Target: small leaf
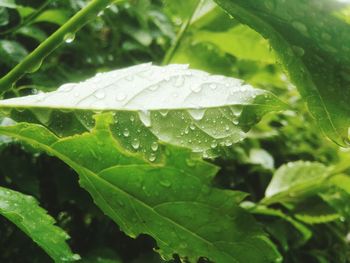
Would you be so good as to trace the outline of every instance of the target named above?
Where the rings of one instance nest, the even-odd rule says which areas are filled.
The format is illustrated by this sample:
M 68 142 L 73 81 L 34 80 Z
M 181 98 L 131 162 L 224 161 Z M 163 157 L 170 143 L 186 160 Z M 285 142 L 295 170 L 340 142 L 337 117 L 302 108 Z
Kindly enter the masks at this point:
M 55 223 L 53 218 L 47 214 L 45 210 L 39 206 L 37 202 L 34 198 L 6 188 L 0 187 L 0 214 L 2 215 L 15 224 L 35 242 L 46 251 L 48 255 L 57 262 L 68 261 L 75 261 L 80 259 L 79 255 L 72 253 L 65 240 L 70 237 L 61 229 L 53 224 Z
M 278 202 L 282 202 L 288 200 L 292 200 L 305 195 L 309 195 L 313 194 L 319 189 L 330 174 L 326 166 L 325 167 L 322 163 L 298 161 L 293 163 L 289 163 L 280 167 L 274 174 L 272 179 L 265 192 L 265 201 L 270 203 L 275 201 Z

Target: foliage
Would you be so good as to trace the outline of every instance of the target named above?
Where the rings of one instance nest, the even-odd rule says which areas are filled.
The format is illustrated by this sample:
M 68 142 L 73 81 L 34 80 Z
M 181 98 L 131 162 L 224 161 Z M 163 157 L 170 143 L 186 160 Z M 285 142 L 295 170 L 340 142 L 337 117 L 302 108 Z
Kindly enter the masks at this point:
M 333 0 L 311 1 L 172 0 L 88 1 L 36 1 L 0 0 L 0 66 L 2 97 L 0 104 L 0 262 L 60 262 L 64 261 L 132 263 L 143 262 L 321 262 L 349 263 L 350 172 L 348 143 L 349 107 L 347 100 L 349 96 L 349 4 Z

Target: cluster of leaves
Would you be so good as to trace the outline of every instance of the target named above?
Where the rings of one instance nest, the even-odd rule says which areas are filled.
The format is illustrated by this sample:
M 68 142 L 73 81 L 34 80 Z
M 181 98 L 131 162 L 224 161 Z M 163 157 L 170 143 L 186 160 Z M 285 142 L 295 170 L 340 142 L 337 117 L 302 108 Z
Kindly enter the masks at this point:
M 48 262 L 50 257 L 57 262 L 81 260 L 85 262 L 269 262 L 349 262 L 350 183 L 349 152 L 330 141 L 320 132 L 320 128 L 334 141 L 344 146 L 347 140 L 350 115 L 347 104 L 349 81 L 349 50 L 346 45 L 349 34 L 349 9 L 342 4 L 325 1 L 264 1 L 216 0 L 230 15 L 212 1 L 159 1 L 138 0 L 110 6 L 74 36 L 67 36 L 66 43 L 48 57 L 37 72 L 26 76 L 4 94 L 4 98 L 40 93 L 34 97 L 4 101 L 0 105 L 4 117 L 1 124 L 0 181 L 0 224 L 1 262 Z M 3 75 L 87 3 L 83 1 L 38 1 L 7 1 L 0 1 L 0 66 Z M 46 96 L 40 92 L 54 90 L 62 83 L 79 81 L 98 72 L 132 65 L 153 60 L 157 64 L 183 63 L 210 73 L 240 78 L 246 82 L 229 91 L 241 95 L 238 99 L 205 111 L 188 109 L 188 104 L 158 111 L 146 105 L 161 105 L 150 101 L 160 88 L 169 93 L 156 95 L 157 99 L 167 98 L 171 89 L 166 81 L 179 87 L 200 74 L 183 69 L 143 65 L 118 72 L 99 75 L 85 84 L 65 86 Z M 126 93 L 116 93 L 117 102 L 122 101 L 129 88 L 135 84 L 149 88 L 124 108 L 106 109 L 109 85 Z M 200 105 L 200 95 L 216 96 L 215 91 L 229 84 L 229 79 L 204 76 L 201 85 L 210 87 L 204 92 L 191 82 L 191 98 Z M 61 95 L 72 99 L 77 88 L 91 90 L 90 95 L 82 91 L 78 98 L 91 99 L 89 110 L 62 101 Z M 307 110 L 290 78 L 305 98 L 312 115 Z M 60 102 L 53 107 L 44 104 L 50 97 Z M 139 76 L 153 70 L 158 73 L 148 79 Z M 142 111 L 129 111 L 141 101 Z M 269 91 L 253 90 L 246 83 Z M 202 153 L 206 161 L 192 151 Z M 126 85 L 120 89 L 116 80 Z M 289 105 L 282 103 L 272 92 Z M 175 99 L 166 100 L 169 106 Z M 93 103 L 101 99 L 105 104 Z M 233 123 L 226 120 L 234 117 Z M 305 16 L 309 10 L 313 15 Z

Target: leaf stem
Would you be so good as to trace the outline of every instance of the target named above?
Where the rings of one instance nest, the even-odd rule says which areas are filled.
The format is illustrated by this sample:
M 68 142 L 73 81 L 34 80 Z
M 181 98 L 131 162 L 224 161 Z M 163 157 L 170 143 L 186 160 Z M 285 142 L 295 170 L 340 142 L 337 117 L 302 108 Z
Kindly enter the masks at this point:
M 98 13 L 110 4 L 116 0 L 92 0 L 88 5 L 77 13 L 53 34 L 43 42 L 33 51 L 20 63 L 16 66 L 0 80 L 0 94 L 12 87 L 12 85 L 26 73 L 30 73 L 36 71 L 40 66 L 44 58 L 46 57 L 60 45 L 64 40 L 67 34 L 74 34 L 91 19 L 97 16 Z
M 200 0 L 199 0 L 193 11 L 189 17 L 183 22 L 179 31 L 174 42 L 171 46 L 166 53 L 164 58 L 162 62 L 162 65 L 166 65 L 170 63 L 178 48 L 182 39 L 191 23 L 193 19 L 193 18 L 197 11 L 199 6 L 200 6 L 202 1 Z

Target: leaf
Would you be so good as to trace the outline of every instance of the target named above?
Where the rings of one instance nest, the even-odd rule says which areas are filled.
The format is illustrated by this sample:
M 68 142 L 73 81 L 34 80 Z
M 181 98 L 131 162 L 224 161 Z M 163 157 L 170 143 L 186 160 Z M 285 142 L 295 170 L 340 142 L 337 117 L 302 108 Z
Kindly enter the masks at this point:
M 283 64 L 288 71 L 291 79 L 296 85 L 308 105 L 311 112 L 326 135 L 335 142 L 342 146 L 347 145 L 349 140 L 348 129 L 350 125 L 350 73 L 350 49 L 348 45 L 350 38 L 349 24 L 343 20 L 341 14 L 347 5 L 328 0 L 316 1 L 306 1 L 302 0 L 286 1 L 267 0 L 263 1 L 247 0 L 216 0 L 217 3 L 231 15 L 244 24 L 248 25 L 268 39 Z
M 14 41 L 6 40 L 0 40 L 0 65 L 3 64 L 8 65 L 6 66 L 11 66 L 15 65 L 23 59 L 25 58 L 25 57 L 28 53 L 26 49 L 20 44 Z
M 94 112 L 111 110 L 116 112 L 115 118 L 119 125 L 115 125 L 113 129 L 114 136 L 120 138 L 124 147 L 134 151 L 140 151 L 149 156 L 159 154 L 156 144 L 158 140 L 165 142 L 190 148 L 194 151 L 203 153 L 206 157 L 215 155 L 219 150 L 220 146 L 229 146 L 243 139 L 250 127 L 258 122 L 264 114 L 285 109 L 286 105 L 275 96 L 269 92 L 254 88 L 237 79 L 214 75 L 210 75 L 202 71 L 189 69 L 184 65 L 171 65 L 164 67 L 152 66 L 150 63 L 97 75 L 93 78 L 78 84 L 65 84 L 56 91 L 52 92 L 0 101 L 0 109 L 6 111 L 10 109 L 11 118 L 20 121 L 27 121 L 41 123 L 47 126 L 59 136 L 72 134 L 89 130 L 93 127 L 94 123 L 92 116 Z
M 346 175 L 340 175 L 342 174 L 331 177 L 329 181 L 330 188 L 325 191 L 323 191 L 319 194 L 321 198 L 337 211 L 340 215 L 346 218 L 350 218 L 350 203 L 349 205 L 350 197 L 350 177 Z
M 288 215 L 277 209 L 270 208 L 263 205 L 256 204 L 248 202 L 244 202 L 240 205 L 243 207 L 251 213 L 253 214 L 267 216 L 279 218 L 288 223 L 296 230 L 297 230 L 300 235 L 300 239 L 298 241 L 299 245 L 305 244 L 312 236 L 312 232 L 308 227 L 296 220 L 292 217 Z
M 33 197 L 2 187 L 0 187 L 0 214 L 2 215 L 15 224 L 43 249 L 45 250 L 48 255 L 57 262 L 68 261 L 75 261 L 80 259 L 79 255 L 72 253 L 65 240 L 70 237 L 60 228 L 54 225 L 55 222 L 53 218 L 47 214 L 45 210 L 39 206 L 37 202 Z
M 0 0 L 0 7 L 12 8 L 16 9 L 15 8 L 19 7 L 14 0 Z
M 257 33 L 253 30 L 243 25 L 238 25 L 233 27 L 226 31 L 218 32 L 214 32 L 203 30 L 197 31 L 192 37 L 194 45 L 199 42 L 204 42 L 211 43 L 215 45 L 223 51 L 241 59 L 254 60 L 262 62 L 270 63 L 274 63 L 276 60 L 268 45 L 268 42 L 264 39 Z
M 299 220 L 308 224 L 323 224 L 331 222 L 340 219 L 340 214 L 334 209 L 320 198 L 321 197 L 315 196 L 311 196 L 313 197 L 308 198 L 302 202 L 294 206 L 292 211 L 295 217 Z M 328 191 L 326 189 L 321 192 Z
M 288 200 L 292 200 L 300 196 L 313 194 L 319 189 L 330 174 L 326 166 L 320 163 L 314 162 L 300 161 L 292 162 L 282 166 L 275 172 L 272 179 L 265 192 L 265 201 L 269 203 L 274 202 L 282 202 Z
M 133 153 L 123 148 L 120 139 L 114 137 L 112 130 L 114 120 L 112 112 L 95 115 L 96 125 L 90 132 L 59 138 L 41 125 L 35 124 L 21 123 L 14 126 L 0 127 L 0 133 L 13 137 L 44 150 L 64 161 L 80 175 L 80 183 L 92 196 L 97 205 L 111 218 L 116 222 L 125 233 L 132 237 L 136 237 L 142 233 L 151 235 L 156 241 L 159 248 L 158 252 L 166 259 L 171 259 L 174 253 L 178 253 L 182 257 L 194 262 L 200 257 L 206 257 L 215 262 L 280 262 L 281 258 L 274 247 L 251 216 L 236 204 L 246 197 L 244 193 L 211 188 L 211 182 L 217 171 L 217 167 L 192 156 L 192 151 L 169 145 L 159 145 L 163 152 L 158 163 L 154 163 L 146 159 L 139 153 Z

